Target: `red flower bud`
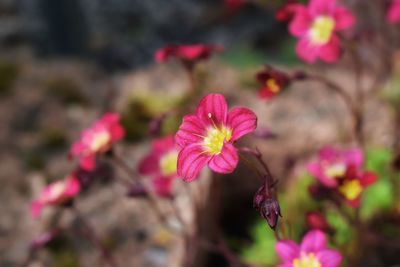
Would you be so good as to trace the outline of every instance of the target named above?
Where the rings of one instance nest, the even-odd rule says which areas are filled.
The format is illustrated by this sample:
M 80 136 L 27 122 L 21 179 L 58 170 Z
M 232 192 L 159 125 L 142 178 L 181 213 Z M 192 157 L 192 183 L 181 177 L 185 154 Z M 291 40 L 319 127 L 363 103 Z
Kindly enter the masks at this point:
M 263 185 L 256 193 L 253 200 L 253 207 L 260 212 L 261 216 L 266 220 L 269 226 L 273 229 L 275 229 L 279 217 L 281 217 L 280 207 L 278 202 L 274 197 L 266 196 L 270 194 L 266 194 L 265 186 Z

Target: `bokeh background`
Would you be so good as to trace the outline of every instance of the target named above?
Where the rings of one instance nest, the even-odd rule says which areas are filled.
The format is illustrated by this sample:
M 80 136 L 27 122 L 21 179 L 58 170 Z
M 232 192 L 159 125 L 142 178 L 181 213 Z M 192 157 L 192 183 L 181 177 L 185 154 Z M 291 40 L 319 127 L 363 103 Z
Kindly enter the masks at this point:
M 269 0 L 246 4 L 238 10 L 229 10 L 222 0 L 0 0 L 0 183 L 0 267 L 20 266 L 28 256 L 29 244 L 34 237 L 55 225 L 79 229 L 79 222 L 68 212 L 59 216 L 50 212 L 39 220 L 32 219 L 29 213 L 29 203 L 47 183 L 63 177 L 75 167 L 67 158 L 69 146 L 90 123 L 108 109 L 120 112 L 128 135 L 118 148 L 133 166 L 148 150 L 150 140 L 147 130 L 150 121 L 175 106 L 188 89 L 187 77 L 178 63 L 156 64 L 152 58 L 156 49 L 172 43 L 214 43 L 223 45 L 226 51 L 200 66 L 196 73 L 200 85 L 208 91 L 224 93 L 231 105 L 245 105 L 254 109 L 259 118 L 259 126 L 273 132 L 277 136 L 268 140 L 244 140 L 249 144 L 259 146 L 282 188 L 282 211 L 286 222 L 292 222 L 294 236 L 300 237 L 305 229 L 303 215 L 314 206 L 307 193 L 310 182 L 302 166 L 324 144 L 347 144 L 350 138 L 351 121 L 344 104 L 336 95 L 313 83 L 305 82 L 294 86 L 273 101 L 267 102 L 257 97 L 258 84 L 253 75 L 268 63 L 285 70 L 304 69 L 324 75 L 338 82 L 352 93 L 354 85 L 350 59 L 346 54 L 340 63 L 330 66 L 323 64 L 307 66 L 299 61 L 294 52 L 295 40 L 287 34 L 287 25 L 276 21 L 274 11 L 285 2 Z M 113 182 L 113 177 L 120 174 L 105 161 L 96 175 L 96 184 L 79 199 L 79 207 L 101 235 L 102 240 L 112 249 L 119 263 L 128 266 L 177 266 L 183 252 L 174 246 L 180 239 L 157 222 L 145 202 L 125 197 L 125 190 Z M 380 227 L 381 211 L 390 210 L 397 204 L 386 173 L 394 153 L 393 148 L 398 141 L 398 83 L 395 78 L 400 72 L 400 59 L 383 57 L 374 44 L 385 44 L 384 50 L 395 49 L 399 39 L 388 40 L 374 36 L 369 41 L 358 42 L 367 68 L 361 80 L 366 84 L 372 83 L 370 73 L 379 73 L 379 92 L 366 103 L 364 133 L 368 143 L 368 166 L 379 169 L 382 180 L 367 196 L 362 212 L 366 218 L 373 218 L 372 227 Z M 222 191 L 218 198 L 221 204 L 217 213 L 207 196 L 213 192 L 208 183 L 198 190 L 204 199 L 205 208 L 200 211 L 199 231 L 206 235 L 212 232 L 208 223 L 210 217 L 218 222 L 234 250 L 248 261 L 271 266 L 276 262 L 272 232 L 252 207 L 252 197 L 260 184 L 241 164 L 235 173 L 220 180 Z M 98 260 L 98 252 L 86 241 L 65 233 L 37 255 L 29 266 L 107 266 Z M 366 256 L 362 266 L 399 266 L 398 253 L 400 249 L 399 217 L 394 217 L 387 229 L 392 239 L 364 248 L 358 247 Z M 359 20 L 356 29 L 364 33 L 382 26 L 382 1 L 361 5 L 365 1 L 349 0 L 345 3 L 356 12 Z M 200 251 L 197 266 L 229 266 L 220 256 Z M 351 230 L 333 213 L 330 220 L 340 231 L 339 243 L 344 246 L 352 241 Z M 172 117 L 163 129 L 164 133 L 172 133 L 181 120 Z

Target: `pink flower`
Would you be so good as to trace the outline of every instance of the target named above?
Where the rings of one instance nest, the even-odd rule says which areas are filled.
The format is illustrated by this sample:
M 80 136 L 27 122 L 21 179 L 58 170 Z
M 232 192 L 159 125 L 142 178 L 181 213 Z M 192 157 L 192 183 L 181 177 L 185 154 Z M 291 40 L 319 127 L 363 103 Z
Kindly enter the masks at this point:
M 274 69 L 268 66 L 265 70 L 261 71 L 256 74 L 256 78 L 259 82 L 261 84 L 261 88 L 259 90 L 259 97 L 263 99 L 267 99 L 267 100 L 272 98 L 278 94 L 290 84 L 290 78 L 286 74 L 280 71 Z
M 219 94 L 209 94 L 201 100 L 194 114 L 186 115 L 175 137 L 176 142 L 182 149 L 178 156 L 178 175 L 186 181 L 194 181 L 203 167 L 208 164 L 211 169 L 218 173 L 230 173 L 236 168 L 238 161 L 238 155 L 233 143 L 243 136 L 254 131 L 257 125 L 257 117 L 250 109 L 239 107 L 234 108 L 228 113 L 227 103 L 223 95 Z
M 31 204 L 31 213 L 34 218 L 39 217 L 41 212 L 42 208 L 46 206 L 52 206 L 66 203 L 77 195 L 80 191 L 80 184 L 77 178 L 73 175 L 66 177 L 66 179 L 52 183 L 45 187 L 40 194 L 37 200 L 33 201 Z
M 330 226 L 325 217 L 323 213 L 317 212 L 307 212 L 306 215 L 306 222 L 309 228 L 312 229 L 320 230 L 329 233 L 329 232 L 332 233 L 334 232 L 334 229 Z
M 74 143 L 70 151 L 70 156 L 80 158 L 80 167 L 85 170 L 92 170 L 95 168 L 96 162 L 95 164 L 96 155 L 103 154 L 107 152 L 111 149 L 113 143 L 123 138 L 125 134 L 124 128 L 122 126 L 119 121 L 120 119 L 119 114 L 115 113 L 107 113 L 97 121 L 89 128 L 85 130 L 81 133 L 80 140 Z
M 386 19 L 389 23 L 393 24 L 398 23 L 400 22 L 400 0 L 392 0 L 386 14 Z
M 362 194 L 365 189 L 376 182 L 377 178 L 376 174 L 370 171 L 364 172 L 360 170 L 354 166 L 349 166 L 346 171 L 345 175 L 339 180 L 339 184 L 337 188 L 338 193 L 344 198 L 347 204 L 354 208 L 358 207 L 360 204 Z
M 296 46 L 296 52 L 301 59 L 308 63 L 314 63 L 319 58 L 324 61 L 329 63 L 337 61 L 341 53 L 340 42 L 336 32 L 339 31 L 350 28 L 354 23 L 355 19 L 351 12 L 344 7 L 336 4 L 336 0 L 311 0 L 308 6 L 297 5 L 295 9 L 295 15 L 289 26 L 289 30 L 292 35 L 299 38 L 299 40 Z
M 300 245 L 291 240 L 278 241 L 276 245 L 276 250 L 283 263 L 278 267 L 338 267 L 342 260 L 342 256 L 338 251 L 327 248 L 327 242 L 325 234 L 321 231 L 317 230 L 312 230 L 305 235 Z
M 310 174 L 317 178 L 323 185 L 327 187 L 334 188 L 338 186 L 338 179 L 344 176 L 348 167 L 353 166 L 356 168 L 361 168 L 363 161 L 363 155 L 361 150 L 359 149 L 337 150 L 329 146 L 328 146 L 321 149 L 319 153 L 319 158 L 308 163 L 307 168 Z
M 152 184 L 155 191 L 158 195 L 163 196 L 172 196 L 172 187 L 174 179 L 177 177 L 177 161 L 179 149 L 175 144 L 174 137 L 172 136 L 168 136 L 163 138 L 157 139 L 152 142 L 152 149 L 150 153 L 139 163 L 139 173 L 145 175 L 149 175 L 153 176 Z
M 224 47 L 217 45 L 195 44 L 193 45 L 171 45 L 161 48 L 157 50 L 154 57 L 157 62 L 166 62 L 169 58 L 174 57 L 183 61 L 187 63 L 195 63 L 201 60 L 205 60 L 209 58 L 213 52 L 222 52 Z

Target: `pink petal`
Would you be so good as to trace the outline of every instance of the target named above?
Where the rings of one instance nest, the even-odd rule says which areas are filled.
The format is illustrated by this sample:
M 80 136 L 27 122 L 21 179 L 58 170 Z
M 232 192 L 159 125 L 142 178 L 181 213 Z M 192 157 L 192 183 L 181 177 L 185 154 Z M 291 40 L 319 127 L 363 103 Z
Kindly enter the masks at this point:
M 176 47 L 174 46 L 166 46 L 168 47 L 161 48 L 156 51 L 154 57 L 155 61 L 159 63 L 164 62 L 175 53 L 176 49 Z
M 160 155 L 153 153 L 149 155 L 142 159 L 138 165 L 138 172 L 143 175 L 147 175 L 160 173 L 160 169 L 159 165 Z
M 227 126 L 231 128 L 232 130 L 232 136 L 230 141 L 232 141 L 232 142 L 237 140 L 241 137 L 252 132 L 256 129 L 257 125 L 257 117 L 254 112 L 247 108 L 236 107 L 231 110 L 228 114 L 227 122 Z
M 115 113 L 110 112 L 106 113 L 97 121 L 106 124 L 111 124 L 109 125 L 116 123 L 120 120 L 120 117 L 118 113 Z
M 155 178 L 153 178 L 152 183 L 154 189 L 156 193 L 157 194 L 162 197 L 170 197 L 172 194 L 172 188 L 174 179 L 170 177 L 167 177 L 159 176 Z
M 96 165 L 95 156 L 91 154 L 91 155 L 81 157 L 79 163 L 81 168 L 87 171 L 93 171 Z
M 196 112 L 198 117 L 200 118 L 204 125 L 209 126 L 215 126 L 218 128 L 221 126 L 225 125 L 227 116 L 227 104 L 225 98 L 222 94 L 209 94 L 202 99 L 199 104 Z
M 80 192 L 80 184 L 77 178 L 73 177 L 70 177 L 67 182 L 65 188 L 65 192 L 63 193 L 67 196 L 72 197 L 76 195 Z
M 111 126 L 109 130 L 110 132 L 112 141 L 117 141 L 121 139 L 125 136 L 125 129 L 119 124 L 115 124 Z
M 352 165 L 357 168 L 359 168 L 362 166 L 363 162 L 363 153 L 361 149 L 350 149 L 348 150 L 343 152 L 343 155 L 346 165 Z
M 298 42 L 296 46 L 296 52 L 300 59 L 301 59 L 307 63 L 314 63 L 316 60 L 318 56 L 320 48 L 319 46 L 315 46 L 311 44 L 309 40 L 306 38 L 301 38 Z
M 309 163 L 306 166 L 307 171 L 311 174 L 311 175 L 316 177 L 321 175 L 321 168 L 319 162 L 315 161 L 313 161 Z
M 319 54 L 320 58 L 324 61 L 328 63 L 332 63 L 338 60 L 341 54 L 341 48 L 339 39 L 335 34 L 331 36 L 331 40 L 325 45 L 321 46 L 321 48 Z
M 213 158 L 209 161 L 208 166 L 214 171 L 218 173 L 222 173 L 224 174 L 233 172 L 236 167 L 238 163 L 238 155 L 236 149 L 231 143 L 227 142 L 225 142 L 222 149 L 221 153 L 218 154 L 212 157 Z
M 77 156 L 81 154 L 86 148 L 86 145 L 79 141 L 74 143 L 73 143 L 72 147 L 70 151 L 71 155 L 73 156 Z
M 189 182 L 196 180 L 200 171 L 201 171 L 210 159 L 210 156 L 204 152 L 204 150 L 202 146 L 198 144 L 192 144 L 183 148 L 180 152 L 178 156 L 177 171 L 178 175 L 186 181 Z
M 183 121 L 180 127 L 175 136 L 175 141 L 178 146 L 183 147 L 184 147 L 189 144 L 201 142 L 204 137 L 205 133 L 206 130 L 204 125 L 197 116 L 193 115 L 188 115 L 183 118 Z
M 333 161 L 337 159 L 339 156 L 340 152 L 331 146 L 324 146 L 319 152 L 319 156 L 321 160 L 329 161 Z
M 307 233 L 303 238 L 301 245 L 301 251 L 310 252 L 316 252 L 320 250 L 325 249 L 327 243 L 325 235 L 322 231 L 318 230 L 312 230 Z
M 361 185 L 364 187 L 366 187 L 375 183 L 377 179 L 377 175 L 375 173 L 371 172 L 366 172 L 362 174 L 359 180 L 360 180 Z
M 328 15 L 333 13 L 335 9 L 336 1 L 337 0 L 311 0 L 308 7 L 309 11 L 312 16 L 324 15 Z
M 309 14 L 307 9 L 303 6 L 299 5 L 296 9 L 295 12 L 296 12 L 294 17 L 290 23 L 289 26 L 289 31 L 293 36 L 300 37 L 305 35 L 311 26 L 312 20 L 312 19 Z
M 277 253 L 284 263 L 291 263 L 294 259 L 299 257 L 300 253 L 300 249 L 299 247 L 294 241 L 290 240 L 285 240 L 281 241 L 278 241 L 276 244 L 275 249 Z
M 334 250 L 327 250 L 329 249 L 321 251 L 320 251 L 316 253 L 316 256 L 320 262 L 322 267 L 338 267 L 340 264 L 342 260 L 342 257 L 340 253 Z
M 43 208 L 43 204 L 41 202 L 37 201 L 33 201 L 31 204 L 30 208 L 31 216 L 36 219 L 37 218 L 40 216 L 42 208 Z
M 400 22 L 400 1 L 396 0 L 392 0 L 391 4 L 386 14 L 386 19 L 389 23 L 393 24 L 398 23 Z
M 168 136 L 161 138 L 160 138 L 153 140 L 152 145 L 153 150 L 159 152 L 166 152 L 171 150 L 174 149 L 175 145 L 175 140 L 173 135 L 168 135 Z
M 354 16 L 347 8 L 341 7 L 337 7 L 334 12 L 335 24 L 335 30 L 343 30 L 349 28 L 353 26 L 356 20 Z

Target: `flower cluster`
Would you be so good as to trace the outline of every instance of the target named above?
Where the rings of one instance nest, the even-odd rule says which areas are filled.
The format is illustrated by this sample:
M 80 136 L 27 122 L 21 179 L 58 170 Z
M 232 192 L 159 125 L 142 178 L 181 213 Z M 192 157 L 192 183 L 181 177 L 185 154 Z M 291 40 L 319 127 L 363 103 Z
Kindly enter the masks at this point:
M 111 150 L 113 142 L 120 140 L 124 137 L 125 133 L 124 129 L 120 123 L 120 118 L 118 114 L 114 113 L 107 113 L 97 121 L 89 128 L 83 131 L 79 140 L 73 144 L 70 153 L 71 157 L 78 157 L 79 159 L 80 167 L 86 170 L 93 170 L 96 165 L 96 156 L 107 152 Z
M 341 54 L 340 41 L 336 33 L 349 28 L 353 26 L 355 19 L 351 12 L 344 7 L 337 4 L 335 0 L 311 0 L 307 6 L 296 4 L 295 8 L 293 9 L 294 15 L 292 20 L 289 25 L 289 30 L 292 35 L 299 38 L 299 40 L 296 46 L 296 52 L 301 59 L 308 63 L 314 63 L 319 58 L 326 62 L 336 62 Z
M 363 159 L 363 155 L 361 150 L 357 149 L 342 150 L 337 150 L 331 147 L 326 147 L 320 150 L 318 159 L 310 162 L 307 166 L 308 171 L 319 181 L 320 185 L 329 191 L 334 191 L 340 194 L 345 199 L 347 203 L 353 207 L 357 207 L 360 201 L 361 195 L 365 188 L 374 183 L 377 177 L 374 173 L 362 171 Z
M 223 95 L 219 94 L 209 94 L 201 100 L 194 114 L 186 115 L 175 137 L 176 143 L 181 149 L 178 156 L 177 174 L 186 181 L 194 181 L 203 167 L 207 165 L 214 171 L 218 173 L 230 173 L 236 168 L 238 161 L 238 153 L 233 143 L 245 135 L 255 131 L 257 124 L 257 117 L 250 109 L 239 107 L 233 108 L 229 113 L 226 101 Z
M 318 230 L 312 230 L 305 235 L 300 245 L 291 240 L 286 240 L 278 241 L 276 245 L 276 250 L 283 263 L 279 266 L 284 267 L 338 267 L 342 260 L 342 256 L 338 251 L 327 248 L 327 242 L 325 234 Z

